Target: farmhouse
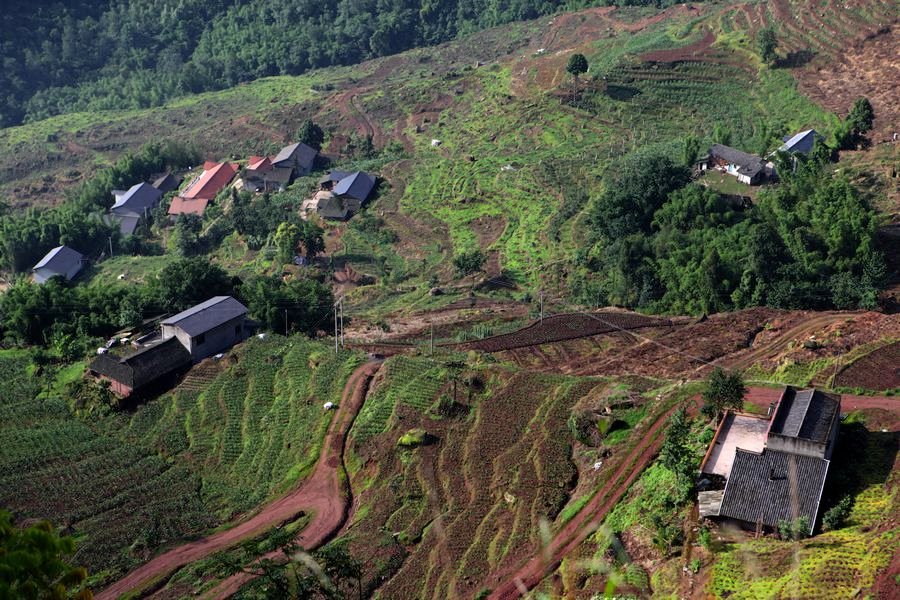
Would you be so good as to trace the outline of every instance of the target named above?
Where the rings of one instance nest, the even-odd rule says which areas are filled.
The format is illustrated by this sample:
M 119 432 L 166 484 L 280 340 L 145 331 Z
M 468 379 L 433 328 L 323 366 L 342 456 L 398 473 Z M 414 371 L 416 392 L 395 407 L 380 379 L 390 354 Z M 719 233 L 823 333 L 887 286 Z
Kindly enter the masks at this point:
M 133 186 L 125 191 L 113 190 L 115 201 L 110 210 L 110 220 L 118 222 L 122 235 L 132 235 L 143 218 L 147 220 L 149 211 L 153 210 L 159 203 L 163 193 L 154 186 L 143 182 Z
M 352 213 L 358 212 L 365 204 L 374 189 L 376 182 L 376 178 L 369 174 L 361 171 L 357 171 L 344 177 L 334 185 L 333 190 L 334 195 L 340 198 L 344 202 L 344 206 Z
M 163 194 L 176 190 L 181 184 L 182 178 L 171 173 L 165 173 L 153 181 L 152 186 L 158 190 Z
M 701 466 L 701 491 L 699 495 L 700 516 L 732 519 L 759 529 L 763 527 L 775 528 L 783 521 L 794 522 L 801 517 L 807 517 L 811 535 L 815 527 L 822 493 L 839 426 L 840 398 L 813 389 L 799 390 L 789 386 L 784 389 L 770 416 L 765 418 L 728 412 L 721 422 Z
M 35 283 L 41 284 L 53 277 L 59 276 L 64 278 L 70 280 L 82 269 L 84 258 L 81 253 L 67 246 L 63 245 L 50 250 L 33 268 L 33 276 Z
M 115 394 L 126 398 L 136 390 L 186 369 L 192 364 L 191 355 L 175 337 L 165 340 L 158 339 L 127 356 L 119 357 L 104 353 L 97 356 L 90 365 L 89 372 L 93 376 L 110 382 L 110 388 Z
M 240 172 L 234 187 L 239 190 L 247 190 L 259 193 L 277 191 L 283 191 L 290 182 L 293 170 L 287 167 L 274 167 L 268 157 L 251 156 L 248 162 L 248 166 Z
M 273 167 L 278 168 L 288 168 L 292 170 L 292 177 L 298 177 L 307 175 L 312 171 L 318 151 L 301 142 L 299 142 L 282 148 L 276 156 L 270 159 Z
M 144 342 L 139 350 L 121 357 L 112 355 L 103 347 L 88 369 L 94 377 L 110 381 L 113 392 L 123 397 L 128 396 L 138 389 L 184 370 L 192 364 L 220 352 L 245 339 L 252 331 L 253 325 L 247 321 L 247 308 L 231 296 L 217 296 L 162 321 L 160 334 Z
M 772 174 L 772 168 L 759 156 L 748 154 L 739 150 L 720 144 L 714 144 L 710 149 L 707 155 L 698 160 L 699 169 L 703 171 L 714 168 L 735 176 L 740 181 L 748 185 L 754 185 L 760 183 Z
M 250 331 L 247 322 L 247 308 L 231 296 L 217 296 L 191 308 L 166 319 L 161 322 L 162 340 L 176 338 L 187 351 L 195 362 L 224 350 L 246 338 Z
M 793 154 L 798 154 L 809 155 L 816 143 L 824 141 L 824 137 L 813 129 L 809 129 L 790 136 L 783 137 L 784 144 L 779 147 L 778 151 Z
M 228 162 L 218 163 L 207 162 L 204 166 L 204 172 L 190 184 L 185 192 L 173 199 L 168 211 L 168 215 L 190 214 L 203 215 L 209 202 L 213 200 L 220 191 L 225 188 L 235 175 L 238 169 L 237 165 Z

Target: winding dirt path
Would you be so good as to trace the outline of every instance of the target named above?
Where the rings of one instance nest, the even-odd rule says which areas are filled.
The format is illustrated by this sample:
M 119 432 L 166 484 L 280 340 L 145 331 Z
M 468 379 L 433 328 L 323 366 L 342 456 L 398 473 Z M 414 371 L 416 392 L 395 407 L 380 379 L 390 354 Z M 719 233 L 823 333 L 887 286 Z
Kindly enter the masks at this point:
M 486 585 L 495 589 L 488 597 L 493 600 L 510 600 L 519 598 L 532 589 L 561 562 L 564 557 L 573 551 L 599 528 L 606 516 L 625 494 L 632 483 L 655 457 L 664 440 L 663 430 L 668 425 L 669 417 L 683 404 L 678 404 L 659 416 L 650 428 L 645 432 L 636 447 L 620 462 L 616 471 L 581 510 L 557 533 L 546 547 L 541 549 L 515 572 L 511 569 L 492 575 Z M 697 411 L 697 398 L 687 405 L 688 412 L 694 415 Z
M 816 314 L 805 319 L 796 325 L 787 329 L 779 334 L 776 338 L 769 340 L 759 347 L 751 346 L 748 352 L 737 356 L 730 356 L 720 361 L 721 366 L 732 369 L 743 369 L 749 367 L 766 356 L 786 348 L 792 342 L 798 340 L 803 336 L 813 333 L 830 324 L 866 314 L 866 311 L 836 311 Z
M 298 537 L 299 544 L 306 549 L 312 549 L 326 541 L 344 522 L 350 502 L 341 479 L 344 472 L 343 453 L 346 436 L 365 398 L 369 382 L 380 367 L 380 361 L 373 361 L 364 364 L 354 371 L 345 385 L 341 402 L 327 432 L 323 449 L 312 475 L 293 491 L 268 505 L 251 518 L 227 530 L 204 537 L 164 552 L 96 595 L 97 600 L 112 600 L 126 593 L 146 594 L 164 585 L 170 576 L 179 568 L 259 534 L 270 528 L 293 520 L 302 512 L 313 513 L 312 520 Z M 224 597 L 235 591 L 252 576 L 240 579 L 237 575 L 225 581 L 215 592 L 217 597 Z

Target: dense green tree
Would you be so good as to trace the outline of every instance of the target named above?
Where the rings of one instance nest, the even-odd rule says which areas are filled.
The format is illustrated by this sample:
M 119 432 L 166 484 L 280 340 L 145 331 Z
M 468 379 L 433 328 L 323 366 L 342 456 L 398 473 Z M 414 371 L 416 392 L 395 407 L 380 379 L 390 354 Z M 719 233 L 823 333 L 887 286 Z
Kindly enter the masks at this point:
M 757 45 L 760 56 L 765 63 L 770 65 L 774 64 L 777 58 L 777 35 L 773 26 L 761 28 L 757 34 Z
M 458 254 L 453 258 L 453 264 L 458 276 L 462 277 L 479 272 L 483 267 L 486 258 L 480 249 L 475 249 L 465 251 Z
M 278 227 L 273 237 L 274 242 L 277 250 L 277 259 L 280 264 L 284 265 L 292 262 L 297 251 L 297 247 L 300 240 L 301 230 L 297 224 L 288 222 L 283 222 Z
M 192 214 L 182 214 L 177 217 L 173 233 L 172 242 L 177 253 L 183 257 L 188 257 L 198 253 L 202 248 L 201 238 L 202 220 L 198 215 Z
M 330 287 L 312 278 L 302 278 L 284 282 L 277 276 L 258 276 L 247 279 L 240 287 L 238 293 L 247 306 L 251 316 L 264 324 L 267 328 L 281 333 L 288 332 L 301 332 L 312 334 L 319 330 L 326 329 L 333 323 L 331 311 L 334 301 Z
M 741 372 L 735 371 L 726 371 L 719 367 L 715 367 L 707 378 L 706 386 L 702 395 L 704 402 L 702 409 L 703 414 L 711 418 L 716 416 L 726 409 L 742 410 L 744 397 L 747 392 Z
M 50 523 L 45 521 L 23 528 L 15 526 L 9 512 L 0 509 L 0 599 L 41 600 L 64 600 L 68 599 L 87 600 L 93 597 L 89 589 L 78 590 L 87 578 L 86 569 L 70 565 L 70 559 L 76 549 L 73 538 L 58 535 Z
M 233 279 L 219 266 L 211 263 L 206 257 L 183 258 L 167 265 L 149 285 L 148 295 L 154 305 L 161 312 L 174 312 L 183 310 L 217 295 L 232 295 L 238 282 Z
M 586 57 L 582 54 L 576 53 L 571 55 L 567 63 L 566 70 L 573 78 L 573 97 L 577 100 L 578 86 L 580 76 L 588 71 L 589 66 Z
M 610 240 L 640 232 L 649 233 L 653 215 L 665 202 L 669 193 L 682 187 L 690 180 L 690 170 L 672 161 L 666 152 L 652 149 L 631 154 L 613 164 L 609 169 L 604 191 L 595 204 L 590 221 L 595 230 Z
M 874 120 L 874 110 L 870 102 L 867 98 L 862 97 L 856 99 L 848 115 L 846 120 L 853 132 L 858 135 L 862 135 L 871 130 Z
M 321 150 L 325 137 L 324 130 L 310 119 L 306 119 L 301 125 L 297 134 L 297 140 L 304 143 L 317 150 Z

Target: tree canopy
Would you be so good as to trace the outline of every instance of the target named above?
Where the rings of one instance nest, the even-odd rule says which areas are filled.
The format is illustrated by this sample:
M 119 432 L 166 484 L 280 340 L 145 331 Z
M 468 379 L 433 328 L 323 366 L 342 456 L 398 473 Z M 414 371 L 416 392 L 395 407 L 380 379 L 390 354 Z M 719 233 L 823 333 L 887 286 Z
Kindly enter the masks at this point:
M 49 522 L 44 521 L 25 528 L 16 527 L 9 512 L 0 509 L 0 598 L 31 600 L 87 600 L 93 597 L 89 589 L 78 590 L 88 576 L 85 568 L 73 567 L 69 562 L 69 557 L 76 551 L 73 538 L 59 536 Z
M 727 371 L 717 366 L 710 374 L 707 380 L 705 389 L 702 395 L 704 402 L 702 409 L 703 414 L 709 417 L 714 417 L 727 409 L 742 410 L 744 401 L 744 397 L 747 391 L 744 385 L 742 374 L 736 371 Z

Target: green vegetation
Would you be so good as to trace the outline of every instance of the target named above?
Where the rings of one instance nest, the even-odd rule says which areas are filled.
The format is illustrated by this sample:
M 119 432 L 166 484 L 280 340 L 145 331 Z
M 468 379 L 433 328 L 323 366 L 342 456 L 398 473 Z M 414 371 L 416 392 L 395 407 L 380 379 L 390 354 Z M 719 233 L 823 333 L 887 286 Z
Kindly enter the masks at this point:
M 241 82 L 273 75 L 298 74 L 310 69 L 341 64 L 353 64 L 372 57 L 393 54 L 415 46 L 431 45 L 480 29 L 553 12 L 563 5 L 580 6 L 585 2 L 521 0 L 514 2 L 455 0 L 437 5 L 394 1 L 373 6 L 342 0 L 324 2 L 293 0 L 274 5 L 258 1 L 193 0 L 139 1 L 123 6 L 108 1 L 94 2 L 79 0 L 48 14 L 33 6 L 9 21 L 1 47 L 6 67 L 0 74 L 0 89 L 7 91 L 0 104 L 0 128 L 61 113 L 156 106 L 173 97 L 236 85 Z
M 0 373 L 8 384 L 0 402 L 5 416 L 0 425 L 0 504 L 27 518 L 53 518 L 67 528 L 79 542 L 80 558 L 93 575 L 92 585 L 114 578 L 155 552 L 161 544 L 205 531 L 255 507 L 303 478 L 317 459 L 332 412 L 321 409 L 326 401 L 338 402 L 348 376 L 362 357 L 345 351 L 336 356 L 327 345 L 296 337 L 269 336 L 266 340 L 251 339 L 237 349 L 228 363 L 198 367 L 177 390 L 128 412 L 79 411 L 80 417 L 55 393 L 39 395 L 42 389 L 54 390 L 55 371 L 44 366 L 35 377 L 29 352 L 0 352 Z
M 730 409 L 740 411 L 743 407 L 745 395 L 747 391 L 744 384 L 742 373 L 735 371 L 728 372 L 717 366 L 711 372 L 707 380 L 703 395 L 704 404 L 701 409 L 702 413 L 709 418 L 717 417 L 725 410 Z
M 68 598 L 88 600 L 93 597 L 88 590 L 76 591 L 88 576 L 85 569 L 71 566 L 68 562 L 75 549 L 75 542 L 71 537 L 59 536 L 50 523 L 46 521 L 23 528 L 17 527 L 8 511 L 0 510 L 0 598 L 35 600 L 41 599 L 62 600 Z

